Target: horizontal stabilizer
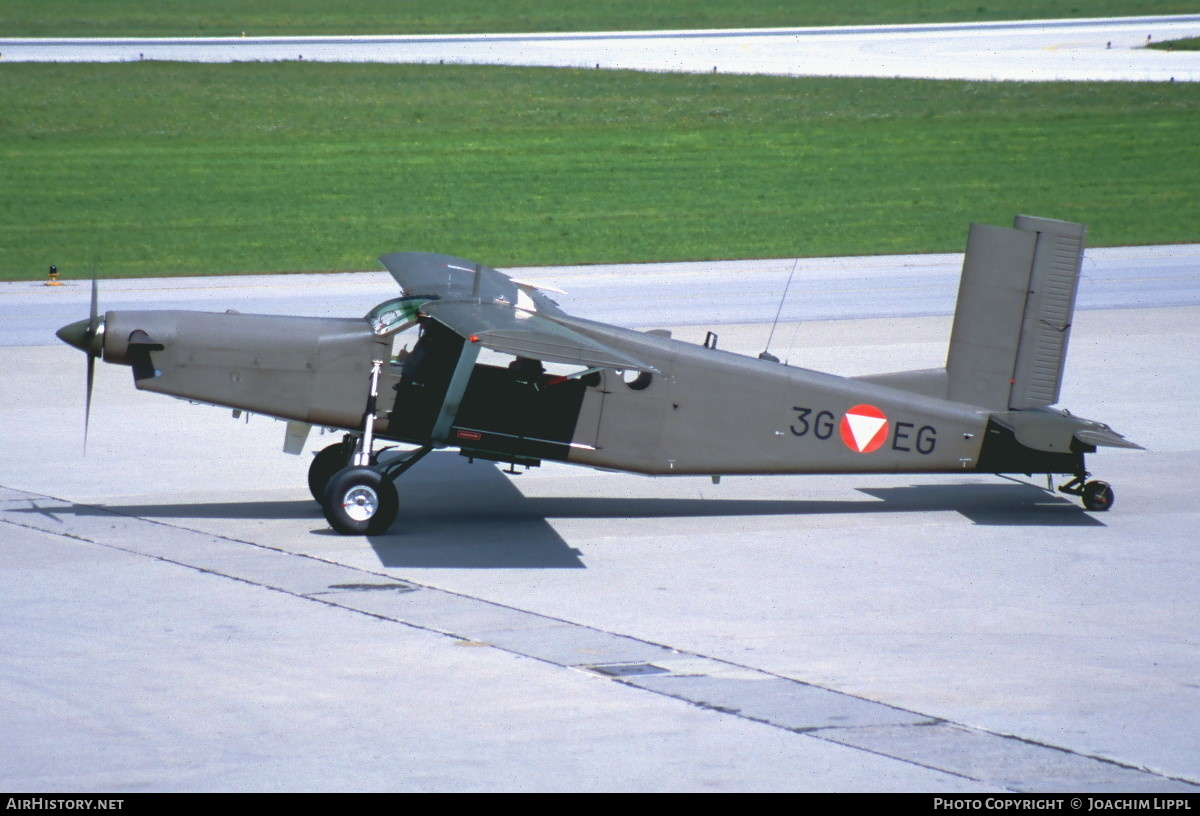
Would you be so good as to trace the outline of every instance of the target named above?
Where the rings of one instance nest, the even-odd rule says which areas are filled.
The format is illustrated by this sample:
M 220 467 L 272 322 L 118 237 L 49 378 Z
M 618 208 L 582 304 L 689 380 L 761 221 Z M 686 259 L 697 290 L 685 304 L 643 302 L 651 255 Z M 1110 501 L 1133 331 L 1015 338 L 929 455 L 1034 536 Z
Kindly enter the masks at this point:
M 473 301 L 432 301 L 422 305 L 422 313 L 444 325 L 470 341 L 500 352 L 544 361 L 621 370 L 634 370 L 658 373 L 656 369 L 538 314 L 493 302 L 478 303 Z
M 1095 446 L 1111 447 L 1144 450 L 1144 447 L 1127 439 L 1122 435 L 1110 429 L 1089 428 L 1077 431 L 1073 436 L 1078 440 L 1083 443 Z

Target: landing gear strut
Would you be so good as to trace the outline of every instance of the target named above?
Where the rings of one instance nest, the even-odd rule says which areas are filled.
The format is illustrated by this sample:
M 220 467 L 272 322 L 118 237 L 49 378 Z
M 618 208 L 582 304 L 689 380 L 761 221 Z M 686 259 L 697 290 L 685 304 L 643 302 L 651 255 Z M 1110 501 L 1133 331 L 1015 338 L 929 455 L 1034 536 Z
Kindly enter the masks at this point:
M 317 454 L 309 470 L 309 489 L 321 505 L 326 518 L 336 532 L 353 535 L 379 535 L 385 533 L 398 516 L 399 502 L 394 480 L 433 449 L 431 445 L 398 455 L 383 456 L 386 450 L 375 455 L 373 432 L 381 361 L 373 361 L 370 391 L 363 419 L 362 435 L 358 439 L 348 433 L 342 441 L 326 448 Z
M 1080 496 L 1085 509 L 1095 512 L 1108 511 L 1111 507 L 1115 498 L 1114 491 L 1108 483 L 1098 480 L 1086 481 L 1090 474 L 1086 471 L 1081 470 L 1075 474 L 1073 479 L 1057 489 L 1061 492 L 1072 495 Z

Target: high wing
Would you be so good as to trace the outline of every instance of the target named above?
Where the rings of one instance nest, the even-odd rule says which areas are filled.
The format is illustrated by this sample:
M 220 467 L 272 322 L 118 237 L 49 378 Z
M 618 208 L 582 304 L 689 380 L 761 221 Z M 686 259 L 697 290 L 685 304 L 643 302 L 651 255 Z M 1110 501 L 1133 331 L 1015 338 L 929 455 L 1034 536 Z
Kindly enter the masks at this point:
M 452 256 L 427 253 L 406 252 L 381 255 L 380 260 L 400 285 L 406 296 L 431 298 L 420 307 L 422 314 L 440 323 L 471 342 L 496 351 L 521 357 L 588 367 L 658 373 L 658 369 L 557 322 L 554 318 L 568 316 L 555 302 L 527 282 L 515 280 L 489 267 Z
M 378 258 L 400 286 L 406 296 L 420 296 L 443 300 L 477 299 L 483 302 L 503 302 L 548 315 L 564 315 L 563 310 L 552 300 L 530 284 L 512 279 L 492 268 L 458 257 L 431 253 L 411 252 L 385 254 Z
M 472 301 L 431 301 L 422 305 L 420 312 L 444 325 L 470 341 L 500 352 L 539 360 L 591 367 L 658 372 L 655 368 L 538 314 L 496 302 L 478 302 Z

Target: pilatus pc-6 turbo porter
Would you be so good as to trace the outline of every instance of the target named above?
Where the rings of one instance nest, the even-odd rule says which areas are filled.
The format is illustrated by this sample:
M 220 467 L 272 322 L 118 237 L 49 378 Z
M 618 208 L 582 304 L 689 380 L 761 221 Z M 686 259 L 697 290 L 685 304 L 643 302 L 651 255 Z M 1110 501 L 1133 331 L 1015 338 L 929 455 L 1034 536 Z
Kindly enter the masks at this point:
M 346 431 L 341 441 L 317 453 L 308 471 L 309 486 L 334 530 L 349 534 L 379 534 L 390 528 L 400 507 L 395 481 L 434 449 L 457 448 L 463 456 L 528 467 L 546 460 L 653 475 L 900 473 L 1062 474 L 1072 478 L 1058 489 L 1077 496 L 1089 511 L 1108 510 L 1114 499 L 1109 484 L 1089 480 L 1084 458 L 1099 446 L 1138 447 L 1103 424 L 1052 407 L 1058 400 L 1086 232 L 1080 225 L 1019 215 L 1013 228 L 971 225 L 945 368 L 848 378 L 781 364 L 765 353 L 757 359 L 719 350 L 711 333 L 703 346 L 671 339 L 667 331 L 633 331 L 568 315 L 537 286 L 461 258 L 425 253 L 395 253 L 380 257 L 402 292 L 358 318 L 319 318 L 180 311 L 110 311 L 99 318 L 94 283 L 91 316 L 59 330 L 60 339 L 88 353 L 88 408 L 95 359 L 131 366 L 136 388 L 287 420 L 286 450 L 298 454 L 312 425 Z

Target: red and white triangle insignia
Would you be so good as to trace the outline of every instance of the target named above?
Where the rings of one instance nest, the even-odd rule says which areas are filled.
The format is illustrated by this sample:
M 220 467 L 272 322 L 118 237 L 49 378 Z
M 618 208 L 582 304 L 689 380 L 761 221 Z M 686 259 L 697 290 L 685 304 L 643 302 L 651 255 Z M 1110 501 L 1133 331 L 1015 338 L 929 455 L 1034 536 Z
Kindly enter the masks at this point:
M 859 453 L 869 453 L 882 446 L 888 435 L 888 419 L 882 410 L 869 404 L 860 404 L 849 409 L 841 421 L 840 430 L 842 441 L 852 450 Z

